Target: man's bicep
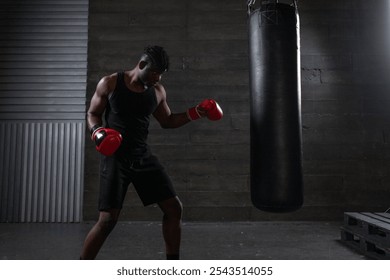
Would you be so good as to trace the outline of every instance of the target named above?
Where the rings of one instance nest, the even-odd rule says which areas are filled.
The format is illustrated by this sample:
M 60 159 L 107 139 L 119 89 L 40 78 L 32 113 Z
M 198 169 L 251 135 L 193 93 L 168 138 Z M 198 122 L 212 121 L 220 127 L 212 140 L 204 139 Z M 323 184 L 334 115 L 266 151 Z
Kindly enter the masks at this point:
M 108 85 L 107 78 L 102 78 L 99 82 L 96 88 L 94 95 L 92 96 L 90 104 L 87 115 L 88 115 L 88 121 L 90 126 L 92 126 L 97 123 L 101 124 L 102 121 L 101 118 L 105 110 L 108 99 L 109 92 L 110 90 Z
M 153 115 L 159 123 L 163 126 L 168 120 L 171 114 L 171 111 L 168 105 L 165 100 L 162 100 L 158 106 L 153 114 Z
M 107 97 L 96 94 L 96 91 L 91 100 L 90 105 L 88 112 L 88 113 L 93 114 L 101 114 L 104 112 L 106 104 L 107 104 Z

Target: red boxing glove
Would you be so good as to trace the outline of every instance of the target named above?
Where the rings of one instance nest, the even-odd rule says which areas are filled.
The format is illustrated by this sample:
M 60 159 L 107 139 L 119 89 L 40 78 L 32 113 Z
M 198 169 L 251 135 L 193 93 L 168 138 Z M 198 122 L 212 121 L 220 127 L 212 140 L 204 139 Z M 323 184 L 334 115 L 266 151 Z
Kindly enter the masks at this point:
M 220 120 L 223 116 L 223 112 L 221 108 L 217 102 L 215 100 L 211 99 L 204 99 L 200 104 L 187 110 L 187 115 L 190 120 L 196 120 L 202 117 L 199 111 L 203 111 L 205 112 L 208 119 L 213 121 Z
M 122 141 L 122 137 L 120 133 L 117 131 L 109 128 L 97 127 L 96 129 L 92 128 L 92 140 L 95 142 L 96 146 L 96 150 L 106 156 L 111 156 L 119 147 Z

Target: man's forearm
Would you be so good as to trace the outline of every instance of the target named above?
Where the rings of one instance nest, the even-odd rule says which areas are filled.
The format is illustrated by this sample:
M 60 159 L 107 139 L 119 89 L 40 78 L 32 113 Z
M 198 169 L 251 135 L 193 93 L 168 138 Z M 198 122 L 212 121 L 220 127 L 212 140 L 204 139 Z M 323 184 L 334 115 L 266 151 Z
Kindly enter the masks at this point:
M 102 125 L 102 120 L 101 116 L 97 116 L 97 115 L 91 113 L 87 113 L 87 118 L 88 128 L 90 129 L 94 126 L 98 124 L 98 125 Z
M 170 115 L 167 120 L 164 124 L 161 124 L 162 128 L 177 128 L 182 126 L 190 122 L 191 120 L 188 118 L 187 113 L 183 112 L 185 113 L 175 113 Z

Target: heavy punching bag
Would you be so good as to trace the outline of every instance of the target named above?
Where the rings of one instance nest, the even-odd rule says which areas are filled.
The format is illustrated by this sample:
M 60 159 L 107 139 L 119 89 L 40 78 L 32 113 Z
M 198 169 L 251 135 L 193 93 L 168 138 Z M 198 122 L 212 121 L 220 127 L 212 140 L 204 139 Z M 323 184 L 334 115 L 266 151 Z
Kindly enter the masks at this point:
M 300 57 L 299 22 L 296 0 L 292 4 L 280 3 L 276 1 L 262 1 L 259 8 L 254 9 L 254 1 L 248 1 L 249 49 L 251 111 L 250 124 L 250 151 L 251 155 L 250 164 L 251 198 L 253 205 L 258 209 L 271 212 L 287 212 L 299 209 L 303 201 L 301 114 Z

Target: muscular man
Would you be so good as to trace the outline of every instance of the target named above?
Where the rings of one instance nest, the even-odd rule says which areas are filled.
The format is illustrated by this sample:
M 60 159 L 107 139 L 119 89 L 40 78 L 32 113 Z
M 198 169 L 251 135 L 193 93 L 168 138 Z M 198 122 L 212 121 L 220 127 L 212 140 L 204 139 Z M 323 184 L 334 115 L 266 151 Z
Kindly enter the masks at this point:
M 87 120 L 92 139 L 96 145 L 96 149 L 101 153 L 100 174 L 99 219 L 87 235 L 80 255 L 80 259 L 94 259 L 108 236 L 115 226 L 118 220 L 128 186 L 132 182 L 144 206 L 157 203 L 163 213 L 163 220 L 162 227 L 167 259 L 179 259 L 181 234 L 182 205 L 174 190 L 170 179 L 156 157 L 152 155 L 146 141 L 147 140 L 150 115 L 154 116 L 163 128 L 176 128 L 202 117 L 206 117 L 211 120 L 219 120 L 222 116 L 222 110 L 214 100 L 208 99 L 182 113 L 172 113 L 167 103 L 165 89 L 160 82 L 162 74 L 169 69 L 169 57 L 163 48 L 159 46 L 150 46 L 145 48 L 143 53 L 137 65 L 132 70 L 112 74 L 101 79 L 92 98 L 87 115 Z M 106 119 L 103 123 L 103 113 Z

